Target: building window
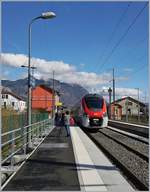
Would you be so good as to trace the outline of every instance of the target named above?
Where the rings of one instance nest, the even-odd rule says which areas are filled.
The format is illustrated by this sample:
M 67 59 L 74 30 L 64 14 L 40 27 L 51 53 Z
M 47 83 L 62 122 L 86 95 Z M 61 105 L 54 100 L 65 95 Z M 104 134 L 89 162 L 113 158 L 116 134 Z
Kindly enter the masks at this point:
M 129 107 L 128 112 L 131 116 L 131 109 Z
M 6 102 L 4 102 L 4 107 L 6 110 Z
M 4 93 L 3 95 L 2 93 L 2 99 L 6 98 L 5 97 Z
M 15 104 L 13 101 L 12 104 L 13 108 Z
M 132 102 L 128 102 L 128 105 L 132 106 Z
M 6 99 L 8 99 L 8 95 L 6 95 Z
M 142 108 L 140 108 L 140 112 L 143 112 L 144 114 L 144 109 Z

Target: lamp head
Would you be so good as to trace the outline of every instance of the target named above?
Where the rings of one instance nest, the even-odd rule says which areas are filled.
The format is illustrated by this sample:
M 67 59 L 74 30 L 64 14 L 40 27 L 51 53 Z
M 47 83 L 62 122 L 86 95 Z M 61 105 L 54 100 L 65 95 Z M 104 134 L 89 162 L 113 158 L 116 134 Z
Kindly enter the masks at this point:
M 28 66 L 22 65 L 20 66 L 22 67 L 26 67 Z
M 44 19 L 50 19 L 56 17 L 56 14 L 53 12 L 44 12 L 46 13 L 42 13 L 41 18 Z

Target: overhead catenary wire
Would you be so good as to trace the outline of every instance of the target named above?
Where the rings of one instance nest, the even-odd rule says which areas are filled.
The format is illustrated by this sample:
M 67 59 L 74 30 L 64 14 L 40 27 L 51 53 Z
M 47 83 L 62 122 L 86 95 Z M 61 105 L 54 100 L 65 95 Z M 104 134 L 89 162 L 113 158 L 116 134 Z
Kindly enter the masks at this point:
M 132 51 L 130 50 L 127 51 L 127 55 L 125 55 L 119 59 L 122 61 L 125 61 L 126 58 L 130 56 L 130 57 L 136 55 L 137 55 L 137 53 L 136 49 L 138 49 L 140 44 L 144 43 L 147 39 L 145 38 L 141 40 L 140 41 L 135 43 L 136 46 L 133 48 L 132 47 Z M 139 58 L 139 56 L 136 58 L 133 59 L 138 61 L 144 58 L 142 57 L 144 56 L 140 56 Z M 121 63 L 117 68 L 120 69 L 118 68 L 122 68 Z M 131 65 L 126 65 L 126 67 L 129 66 Z M 133 65 L 132 66 L 133 68 Z
M 139 72 L 140 72 L 147 67 L 149 66 L 145 64 L 142 65 L 135 71 L 127 76 L 126 77 L 128 80 L 131 76 L 132 77 Z M 119 80 L 118 84 L 120 82 Z
M 131 51 L 132 53 L 133 52 L 132 56 L 134 54 L 135 56 L 135 52 L 137 55 L 137 52 L 135 50 L 140 47 L 138 46 L 142 44 L 145 42 L 146 42 L 147 38 L 147 34 L 146 36 L 143 36 L 145 37 L 136 42 L 134 48 L 132 48 L 132 52 L 131 50 L 128 50 L 128 55 L 126 56 L 126 55 L 120 59 L 122 60 L 123 62 L 125 58 L 126 60 L 126 57 L 129 57 L 129 52 L 131 56 Z M 144 58 L 145 58 L 145 56 L 141 56 L 136 58 L 137 62 L 136 63 L 140 61 Z M 120 65 L 117 67 L 117 69 L 122 68 Z M 129 65 L 128 65 L 129 67 L 131 66 Z M 111 80 L 107 81 L 110 82 L 110 81 Z M 132 66 L 133 68 L 133 63 Z M 130 73 L 129 76 L 131 75 Z
M 115 51 L 121 43 L 128 33 L 129 31 L 135 23 L 139 17 L 145 9 L 148 4 L 148 2 L 146 2 L 143 7 L 138 13 L 135 17 L 134 19 L 128 27 L 124 33 L 116 44 L 115 44 L 107 58 L 105 59 L 101 66 L 101 69 L 111 57 Z
M 126 8 L 121 15 L 119 19 L 114 28 L 114 29 L 110 35 L 108 39 L 108 41 L 103 51 L 98 60 L 102 60 L 102 58 L 103 58 L 105 54 L 107 49 L 108 49 L 113 38 L 117 30 L 122 22 L 122 21 L 125 17 L 127 13 L 132 2 L 128 3 L 128 4 Z
M 139 66 L 139 68 L 137 68 L 137 70 L 133 72 L 126 76 L 125 75 L 126 80 L 128 78 L 131 78 L 129 77 L 134 75 L 145 68 L 147 66 L 148 67 L 148 65 L 146 65 L 144 62 L 144 64 Z M 141 56 L 139 57 L 137 62 L 139 62 L 140 60 L 140 62 L 145 58 L 145 54 L 144 56 Z M 110 81 L 109 79 L 107 83 L 109 83 L 113 80 L 111 79 Z M 116 82 L 118 78 L 119 77 L 115 77 Z M 122 81 L 120 80 L 120 78 L 118 82 Z M 137 64 L 137 63 L 136 62 L 136 64 Z M 133 68 L 133 65 L 132 66 Z

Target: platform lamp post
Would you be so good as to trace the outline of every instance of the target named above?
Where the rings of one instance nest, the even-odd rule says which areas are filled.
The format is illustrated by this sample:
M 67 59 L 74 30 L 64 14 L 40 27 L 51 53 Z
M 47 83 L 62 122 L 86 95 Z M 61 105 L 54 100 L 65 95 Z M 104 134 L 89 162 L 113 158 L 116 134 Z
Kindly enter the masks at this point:
M 29 67 L 34 70 L 35 69 L 37 69 L 37 67 L 35 67 L 31 66 L 33 67 Z M 20 66 L 24 68 L 27 67 L 28 69 L 28 66 L 22 65 Z
M 33 69 L 32 70 L 32 79 L 33 81 L 34 75 L 34 70 L 38 68 L 33 66 L 29 68 Z M 28 68 L 28 66 L 22 65 L 21 66 L 21 67 L 26 68 Z M 31 80 L 31 75 L 30 77 L 30 82 Z M 34 82 L 32 82 L 32 83 L 33 83 Z M 31 98 L 31 100 L 32 100 L 32 99 Z M 32 106 L 32 105 L 31 104 L 31 106 Z
M 32 83 L 31 83 L 32 85 L 31 85 L 31 88 L 34 87 L 35 85 L 34 85 L 34 70 L 37 69 L 37 67 L 34 67 L 34 66 L 30 67 L 32 69 L 32 81 L 30 77 L 30 80 Z M 23 68 L 28 68 L 28 66 L 25 65 L 21 65 L 21 67 L 23 67 Z M 31 94 L 31 110 L 32 110 L 32 94 Z M 31 121 L 32 121 L 32 118 L 31 118 Z M 32 93 L 32 90 L 31 93 Z M 31 76 L 30 76 L 31 77 Z
M 109 81 L 110 83 L 112 81 L 113 83 L 111 92 L 114 94 L 112 94 L 113 98 L 114 110 L 112 116 L 114 120 L 115 118 L 115 70 L 116 69 L 112 68 L 112 77 L 113 75 L 112 80 Z
M 30 124 L 31 126 L 31 26 L 33 22 L 39 19 L 50 19 L 56 17 L 55 13 L 51 12 L 44 12 L 46 13 L 42 13 L 41 16 L 39 16 L 35 18 L 33 18 L 29 24 L 28 33 L 28 47 L 29 45 L 28 50 L 28 95 L 27 112 L 27 119 L 28 123 L 27 136 L 27 148 L 28 148 L 32 147 L 31 138 L 31 132 L 29 126 Z

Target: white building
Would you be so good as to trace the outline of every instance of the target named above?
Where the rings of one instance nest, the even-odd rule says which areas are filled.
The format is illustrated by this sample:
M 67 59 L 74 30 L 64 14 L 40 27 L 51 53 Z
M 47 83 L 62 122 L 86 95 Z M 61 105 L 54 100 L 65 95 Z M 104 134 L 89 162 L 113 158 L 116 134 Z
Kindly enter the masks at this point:
M 127 110 L 129 115 L 137 116 L 139 114 L 137 113 L 144 114 L 145 110 L 145 106 L 146 108 L 145 104 L 140 101 L 137 100 L 131 97 L 126 97 L 119 99 L 115 101 L 115 104 L 119 104 L 122 108 L 122 115 L 126 115 Z
M 5 108 L 12 108 L 17 111 L 21 112 L 25 110 L 26 108 L 26 103 L 27 102 L 23 101 L 23 99 L 14 93 L 6 90 L 2 89 L 1 98 L 2 96 L 2 107 Z

